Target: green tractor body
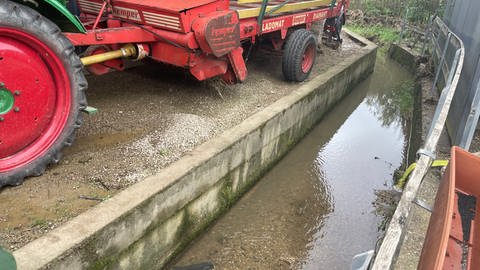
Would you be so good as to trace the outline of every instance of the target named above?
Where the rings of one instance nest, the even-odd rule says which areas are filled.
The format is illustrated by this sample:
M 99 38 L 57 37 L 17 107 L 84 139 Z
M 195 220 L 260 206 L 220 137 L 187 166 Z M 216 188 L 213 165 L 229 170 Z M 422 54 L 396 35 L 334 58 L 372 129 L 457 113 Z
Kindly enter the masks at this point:
M 67 0 L 13 0 L 21 4 L 26 5 L 36 10 L 41 14 L 52 21 L 56 23 L 63 31 L 74 32 L 80 32 L 85 33 L 86 29 L 85 28 L 78 18 L 67 9 Z

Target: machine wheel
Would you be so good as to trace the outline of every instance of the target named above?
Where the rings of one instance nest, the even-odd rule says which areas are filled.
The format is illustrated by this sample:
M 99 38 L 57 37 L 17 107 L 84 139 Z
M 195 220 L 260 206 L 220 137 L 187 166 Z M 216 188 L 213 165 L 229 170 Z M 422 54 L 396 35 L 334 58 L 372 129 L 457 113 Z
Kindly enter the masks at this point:
M 87 87 L 87 83 L 82 71 L 83 67 L 78 57 L 75 53 L 74 47 L 57 26 L 37 12 L 25 6 L 4 0 L 0 0 L 0 186 L 21 184 L 24 177 L 41 175 L 48 164 L 59 162 L 62 147 L 70 145 L 73 141 L 75 129 L 79 128 L 82 123 L 81 112 L 86 106 L 85 91 Z
M 282 59 L 282 69 L 284 77 L 287 81 L 295 81 L 300 82 L 305 80 L 309 75 L 314 65 L 316 57 L 316 40 L 314 35 L 312 32 L 305 29 L 297 29 L 287 39 Z

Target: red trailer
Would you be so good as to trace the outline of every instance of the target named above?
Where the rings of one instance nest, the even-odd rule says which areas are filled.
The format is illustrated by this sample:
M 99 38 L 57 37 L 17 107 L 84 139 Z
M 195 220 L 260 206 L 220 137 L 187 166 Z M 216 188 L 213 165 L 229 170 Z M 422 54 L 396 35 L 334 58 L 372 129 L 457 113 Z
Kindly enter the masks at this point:
M 227 83 L 243 82 L 247 77 L 247 69 L 244 60 L 258 41 L 269 42 L 275 50 L 283 51 L 282 70 L 287 81 L 303 81 L 308 77 L 315 62 L 317 38 L 311 30 L 313 23 L 325 21 L 324 32 L 330 40 L 341 43 L 340 30 L 345 21 L 345 12 L 349 5 L 349 0 L 181 0 L 72 0 L 67 4 L 58 0 L 22 1 L 0 0 L 0 186 L 20 184 L 26 176 L 41 175 L 48 164 L 59 162 L 61 149 L 73 142 L 74 132 L 82 123 L 81 114 L 87 107 L 84 92 L 88 86 L 82 69 L 98 75 L 104 74 L 112 70 L 123 70 L 125 58 L 140 60 L 147 58 L 187 69 L 198 81 L 220 76 Z

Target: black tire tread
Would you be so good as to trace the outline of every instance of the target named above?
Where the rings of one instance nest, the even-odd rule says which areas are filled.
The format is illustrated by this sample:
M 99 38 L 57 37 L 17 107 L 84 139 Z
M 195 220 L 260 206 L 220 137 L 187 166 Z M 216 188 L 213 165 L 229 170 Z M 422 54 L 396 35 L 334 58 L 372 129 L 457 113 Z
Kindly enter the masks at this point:
M 301 69 L 301 65 L 303 58 L 303 54 L 309 43 L 314 42 L 316 45 L 316 39 L 312 32 L 305 29 L 298 29 L 291 33 L 288 37 L 286 41 L 285 47 L 282 58 L 282 70 L 285 80 L 289 81 L 293 81 L 300 82 L 305 80 L 310 74 L 311 70 L 307 73 L 303 73 Z
M 74 46 L 71 43 L 62 33 L 59 27 L 36 11 L 23 5 L 6 0 L 0 0 L 0 26 L 5 26 L 19 28 L 35 36 L 42 41 L 55 52 L 62 61 L 70 77 L 72 93 L 72 107 L 64 129 L 52 146 L 45 154 L 19 168 L 4 173 L 0 173 L 0 187 L 10 185 L 14 186 L 23 183 L 25 177 L 42 175 L 49 164 L 54 164 L 59 162 L 63 147 L 71 145 L 74 139 L 76 129 L 80 127 L 82 123 L 82 109 L 86 108 L 87 104 L 85 92 L 88 87 L 88 84 L 83 72 L 83 66 L 78 56 L 76 55 Z

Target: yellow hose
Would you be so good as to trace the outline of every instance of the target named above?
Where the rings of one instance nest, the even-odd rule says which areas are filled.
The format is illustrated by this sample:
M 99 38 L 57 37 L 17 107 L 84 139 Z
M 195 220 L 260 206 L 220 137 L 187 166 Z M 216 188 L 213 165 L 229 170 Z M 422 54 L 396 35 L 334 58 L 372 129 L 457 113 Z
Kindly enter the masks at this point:
M 395 186 L 400 189 L 403 189 L 406 183 L 406 181 L 408 177 L 415 168 L 416 167 L 416 163 L 412 163 L 406 170 Z M 447 166 L 449 161 L 447 160 L 434 160 L 432 163 L 431 167 L 442 167 Z

